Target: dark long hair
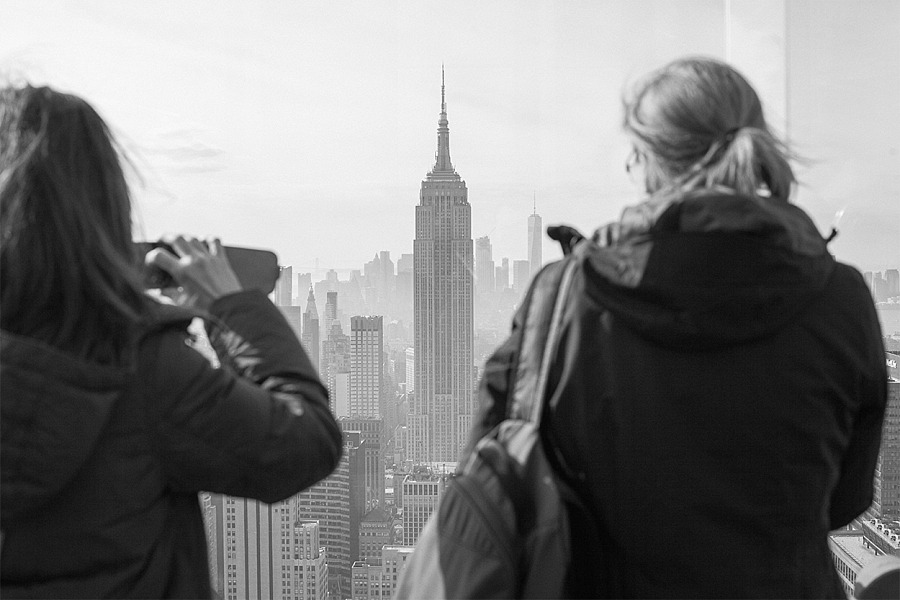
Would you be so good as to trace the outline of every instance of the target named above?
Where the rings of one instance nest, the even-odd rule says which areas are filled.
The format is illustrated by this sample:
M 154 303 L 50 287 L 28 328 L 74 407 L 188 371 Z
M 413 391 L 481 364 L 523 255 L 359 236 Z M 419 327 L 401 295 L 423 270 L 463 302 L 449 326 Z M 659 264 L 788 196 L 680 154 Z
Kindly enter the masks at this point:
M 43 87 L 0 88 L 0 270 L 0 321 L 4 330 L 37 339 L 80 357 L 103 363 L 120 363 L 127 359 L 141 322 L 154 305 L 142 289 L 132 237 L 131 201 L 117 148 L 109 129 L 94 109 L 84 100 Z
M 625 100 L 625 130 L 632 136 L 637 150 L 644 158 L 648 191 L 654 192 L 662 188 L 688 189 L 721 185 L 752 195 L 764 189 L 774 198 L 788 201 L 795 179 L 790 163 L 791 153 L 770 129 L 764 117 L 760 99 L 750 83 L 736 70 L 725 63 L 711 58 L 697 57 L 675 60 L 642 80 Z

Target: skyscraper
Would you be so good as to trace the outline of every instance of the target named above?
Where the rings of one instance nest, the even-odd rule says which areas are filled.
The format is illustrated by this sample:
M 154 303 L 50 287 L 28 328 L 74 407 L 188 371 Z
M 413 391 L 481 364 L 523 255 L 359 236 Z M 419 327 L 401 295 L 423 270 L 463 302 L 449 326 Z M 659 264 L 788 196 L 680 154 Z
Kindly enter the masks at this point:
M 275 288 L 273 292 L 275 304 L 279 306 L 292 306 L 292 295 L 293 275 L 291 266 L 283 266 L 279 268 L 279 277 L 276 282 Z
M 326 339 L 330 335 L 333 324 L 338 317 L 338 291 L 326 291 L 326 301 L 324 315 L 323 326 L 324 335 Z
M 306 351 L 315 369 L 319 371 L 319 345 L 320 339 L 319 320 L 315 297 L 312 286 L 310 287 L 308 296 L 306 309 L 303 316 L 302 333 L 301 340 Z
M 442 70 L 442 97 L 435 165 L 421 184 L 419 203 L 415 211 L 414 270 L 414 302 L 415 398 L 408 417 L 410 436 L 409 458 L 419 462 L 456 461 L 464 445 L 472 422 L 474 378 L 473 342 L 474 338 L 473 307 L 473 244 L 471 234 L 471 208 L 468 202 L 466 184 L 456 172 L 450 160 L 448 123 Z
M 353 316 L 351 320 L 350 350 L 351 354 L 350 369 L 349 410 L 352 417 L 378 418 L 381 414 L 380 405 L 383 374 L 383 316 Z
M 536 206 L 533 213 L 528 218 L 528 235 L 527 239 L 528 249 L 529 273 L 531 278 L 540 270 L 542 263 L 542 219 L 536 212 Z
M 484 294 L 493 292 L 495 287 L 494 282 L 495 278 L 494 267 L 494 262 L 492 258 L 492 248 L 489 236 L 478 237 L 475 243 L 475 255 L 476 283 L 477 289 L 480 294 Z

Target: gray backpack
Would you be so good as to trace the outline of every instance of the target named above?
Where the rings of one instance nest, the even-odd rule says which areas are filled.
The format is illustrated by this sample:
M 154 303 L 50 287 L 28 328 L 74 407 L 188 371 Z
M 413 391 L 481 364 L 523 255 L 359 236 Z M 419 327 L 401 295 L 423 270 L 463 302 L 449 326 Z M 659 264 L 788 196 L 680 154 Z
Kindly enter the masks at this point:
M 421 534 L 393 597 L 403 599 L 442 598 L 549 598 L 581 595 L 573 588 L 570 518 L 581 527 L 584 520 L 591 520 L 576 494 L 560 479 L 547 456 L 540 432 L 549 367 L 556 350 L 562 314 L 577 261 L 571 257 L 543 268 L 534 281 L 525 300 L 527 308 L 515 377 L 507 403 L 506 419 L 484 436 L 460 463 L 455 476 Z

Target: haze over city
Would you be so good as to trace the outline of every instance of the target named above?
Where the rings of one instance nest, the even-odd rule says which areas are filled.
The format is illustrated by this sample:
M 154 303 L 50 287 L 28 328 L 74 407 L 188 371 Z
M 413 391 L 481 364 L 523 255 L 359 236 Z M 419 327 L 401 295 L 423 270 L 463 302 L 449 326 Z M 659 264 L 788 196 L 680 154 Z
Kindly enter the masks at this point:
M 727 47 L 729 36 L 762 36 L 749 21 L 745 31 L 725 31 L 726 2 L 711 0 L 608 2 L 412 2 L 278 3 L 160 2 L 148 3 L 25 1 L 5 2 L 0 34 L 0 74 L 7 78 L 48 84 L 87 97 L 113 126 L 142 178 L 134 187 L 140 221 L 135 236 L 152 238 L 171 231 L 220 236 L 229 244 L 272 248 L 296 272 L 358 269 L 378 251 L 411 252 L 419 183 L 433 164 L 442 64 L 445 68 L 453 163 L 470 188 L 474 237 L 490 235 L 496 257 L 525 258 L 526 222 L 534 201 L 545 225 L 565 222 L 586 231 L 617 217 L 622 207 L 640 198 L 622 167 L 630 146 L 621 131 L 621 97 L 629 81 L 679 55 L 700 54 L 732 59 L 760 89 L 772 123 L 787 134 L 807 163 L 798 170 L 802 185 L 798 199 L 825 233 L 836 222 L 841 233 L 831 246 L 837 257 L 868 271 L 894 268 L 900 251 L 900 120 L 900 40 L 885 33 L 900 27 L 900 4 L 891 1 L 867 2 L 863 12 L 852 2 L 790 2 L 786 13 L 792 37 L 780 48 L 783 66 L 768 64 L 766 53 L 736 55 Z M 554 244 L 545 239 L 545 261 L 560 255 Z

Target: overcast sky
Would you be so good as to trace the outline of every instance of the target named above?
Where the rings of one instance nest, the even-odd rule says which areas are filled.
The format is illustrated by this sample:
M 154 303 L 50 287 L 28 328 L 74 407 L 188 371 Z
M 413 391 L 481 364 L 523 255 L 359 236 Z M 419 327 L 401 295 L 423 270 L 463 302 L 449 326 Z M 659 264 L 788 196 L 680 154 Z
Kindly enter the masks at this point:
M 379 250 L 390 250 L 393 258 L 412 251 L 414 212 L 421 181 L 434 163 L 442 63 L 445 68 L 452 161 L 469 188 L 474 237 L 491 235 L 495 258 L 525 259 L 527 219 L 534 200 L 545 225 L 565 222 L 587 231 L 613 218 L 639 195 L 622 169 L 629 148 L 620 128 L 622 86 L 649 70 L 685 53 L 725 57 L 725 0 L 392 2 L 80 1 L 4 0 L 0 25 L 0 75 L 49 85 L 84 96 L 109 121 L 133 157 L 144 182 L 135 187 L 140 237 L 154 238 L 167 231 L 220 235 L 227 244 L 269 247 L 297 273 L 319 268 L 358 269 Z M 800 174 L 807 184 L 798 199 L 825 232 L 842 210 L 841 235 L 831 246 L 839 258 L 868 270 L 900 266 L 900 8 L 896 0 L 843 1 L 791 0 L 788 11 L 789 125 L 791 139 L 811 162 Z M 558 255 L 548 241 L 544 257 Z

